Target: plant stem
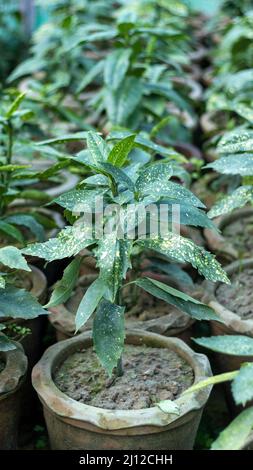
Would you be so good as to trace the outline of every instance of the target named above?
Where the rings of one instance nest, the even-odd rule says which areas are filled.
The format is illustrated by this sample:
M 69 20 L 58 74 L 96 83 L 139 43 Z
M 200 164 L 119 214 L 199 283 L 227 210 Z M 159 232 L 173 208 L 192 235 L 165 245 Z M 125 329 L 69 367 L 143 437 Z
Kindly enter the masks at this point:
M 8 146 L 7 144 L 7 158 L 6 163 L 7 165 L 11 164 L 12 158 L 13 140 L 13 129 L 11 121 L 8 121 L 7 126 Z
M 118 361 L 116 368 L 116 376 L 119 377 L 123 376 L 124 372 L 123 365 L 122 355 L 121 355 Z M 121 296 L 121 292 L 119 288 L 116 295 L 116 301 L 117 305 L 120 305 L 122 301 Z
M 116 373 L 117 377 L 119 377 L 123 376 L 124 372 L 123 367 L 122 354 L 118 361 L 116 368 Z

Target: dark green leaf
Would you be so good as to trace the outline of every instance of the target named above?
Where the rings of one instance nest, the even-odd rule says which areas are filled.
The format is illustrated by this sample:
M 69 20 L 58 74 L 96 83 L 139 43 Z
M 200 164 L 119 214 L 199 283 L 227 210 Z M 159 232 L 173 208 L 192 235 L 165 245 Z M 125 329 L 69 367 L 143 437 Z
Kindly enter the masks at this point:
M 47 311 L 43 309 L 37 300 L 28 292 L 22 289 L 18 289 L 12 286 L 6 286 L 6 288 L 0 291 L 0 316 L 8 318 L 8 317 L 15 318 L 32 319 L 38 317 L 36 316 L 47 314 Z
M 119 167 L 123 166 L 127 159 L 128 155 L 134 146 L 135 134 L 127 137 L 118 142 L 113 148 L 110 152 L 109 156 L 108 157 L 108 162 L 115 166 Z
M 13 246 L 5 246 L 7 247 L 0 248 L 0 263 L 11 268 L 15 269 L 19 269 L 27 271 L 31 271 L 25 259 L 22 255 L 20 250 Z
M 176 307 L 180 310 L 186 313 L 192 317 L 198 320 L 213 320 L 220 321 L 220 319 L 215 312 L 211 308 L 186 294 L 156 280 L 148 278 L 141 278 L 134 281 L 137 285 L 148 292 L 152 295 Z
M 253 399 L 253 364 L 247 364 L 241 368 L 239 373 L 234 380 L 232 384 L 232 392 L 236 403 L 244 405 L 249 401 Z
M 44 259 L 48 261 L 52 261 L 69 257 L 77 255 L 83 249 L 94 243 L 94 239 L 91 238 L 91 234 L 89 228 L 83 223 L 72 226 L 68 226 L 61 231 L 56 238 L 49 239 L 46 243 L 38 243 L 27 245 L 29 246 L 21 251 L 25 254 L 32 256 L 36 256 Z
M 180 262 L 189 262 L 204 276 L 209 280 L 230 283 L 225 272 L 212 254 L 204 250 L 203 248 L 196 245 L 190 240 L 176 234 L 168 233 L 168 236 L 162 238 L 156 237 L 149 239 L 138 240 L 137 243 L 144 248 L 155 250 Z
M 94 312 L 102 298 L 107 288 L 106 284 L 104 282 L 101 278 L 98 278 L 90 285 L 85 293 L 83 298 L 80 303 L 76 314 L 75 325 L 76 323 L 76 331 L 78 331 L 87 321 Z
M 54 288 L 54 290 L 49 301 L 45 307 L 46 308 L 53 307 L 62 304 L 68 300 L 76 284 L 79 274 L 80 268 L 82 261 L 82 257 L 77 257 L 65 268 L 62 279 L 57 282 Z
M 132 49 L 123 49 L 117 49 L 108 55 L 105 62 L 104 75 L 104 79 L 106 86 L 113 90 L 117 90 L 121 84 L 125 76 L 129 66 Z
M 212 445 L 211 450 L 239 450 L 246 442 L 253 428 L 253 407 L 250 407 L 242 412 L 242 413 L 233 420 L 225 430 L 221 432 L 219 436 Z
M 124 343 L 125 334 L 124 331 L 124 307 L 116 305 L 106 300 L 102 300 L 97 309 L 95 316 L 93 328 L 93 337 L 95 350 L 103 366 L 111 377 L 112 371 L 116 366 L 122 354 Z
M 202 346 L 217 352 L 230 355 L 241 356 L 253 356 L 253 338 L 245 336 L 239 335 L 229 335 L 225 336 L 216 336 L 208 338 L 204 338 L 194 339 L 196 343 Z

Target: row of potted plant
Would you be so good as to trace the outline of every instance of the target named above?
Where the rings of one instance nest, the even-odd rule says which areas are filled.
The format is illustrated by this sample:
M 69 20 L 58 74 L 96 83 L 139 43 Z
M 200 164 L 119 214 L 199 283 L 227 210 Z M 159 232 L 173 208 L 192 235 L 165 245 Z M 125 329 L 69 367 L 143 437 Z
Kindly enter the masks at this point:
M 216 197 L 216 202 L 210 209 L 208 214 L 214 221 L 220 233 L 212 232 L 208 229 L 204 231 L 206 241 L 210 250 L 217 255 L 231 281 L 231 286 L 204 284 L 206 292 L 202 300 L 211 306 L 224 323 L 211 322 L 213 337 L 196 341 L 214 352 L 221 375 L 211 378 L 213 383 L 232 381 L 232 386 L 227 386 L 226 390 L 230 406 L 237 417 L 221 434 L 214 448 L 241 448 L 246 439 L 248 448 L 252 445 L 252 397 L 249 391 L 252 378 L 252 318 L 250 289 L 252 274 L 251 244 L 252 194 L 251 178 L 253 173 L 251 133 L 252 115 L 252 101 L 251 96 L 252 86 L 250 62 L 251 42 L 249 38 L 252 19 L 252 11 L 249 5 L 245 5 L 242 13 L 231 21 L 222 26 L 222 41 L 213 50 L 212 80 L 206 92 L 207 106 L 207 113 L 202 116 L 201 125 L 206 135 L 207 173 L 202 183 L 207 193 L 213 192 L 212 201 Z M 242 379 L 245 387 L 245 395 L 237 394 Z M 236 430 L 240 427 L 241 432 L 240 437 Z
M 214 304 L 207 305 L 200 300 L 203 294 L 194 284 L 187 271 L 190 265 L 209 281 L 229 282 L 225 271 L 211 254 L 188 238 L 190 226 L 217 230 L 205 211 L 205 206 L 187 187 L 189 180 L 185 158 L 178 151 L 177 141 L 187 129 L 185 117 L 195 118 L 191 103 L 182 91 L 182 75 L 175 77 L 171 59 L 178 51 L 175 44 L 187 50 L 176 64 L 183 70 L 192 69 L 185 59 L 189 51 L 189 42 L 185 36 L 188 14 L 183 3 L 173 7 L 150 1 L 148 10 L 142 1 L 136 12 L 131 2 L 118 10 L 116 22 L 105 8 L 98 16 L 92 5 L 88 22 L 75 13 L 67 19 L 68 5 L 61 6 L 57 13 L 60 27 L 66 32 L 66 38 L 56 29 L 47 37 L 44 50 L 38 46 L 29 62 L 21 65 L 9 80 L 33 73 L 32 82 L 36 84 L 36 95 L 25 97 L 20 93 L 11 104 L 8 95 L 4 101 L 1 121 L 4 148 L 1 169 L 2 232 L 3 236 L 1 264 L 8 267 L 1 274 L 2 360 L 1 377 L 7 377 L 7 385 L 1 393 L 1 404 L 9 424 L 17 429 L 17 414 L 11 419 L 6 399 L 13 400 L 25 379 L 25 359 L 14 339 L 17 332 L 20 336 L 30 363 L 28 374 L 38 358 L 32 358 L 29 351 L 30 342 L 27 328 L 33 329 L 48 308 L 50 322 L 55 326 L 61 341 L 48 349 L 33 370 L 33 384 L 43 404 L 52 449 L 142 449 L 192 449 L 203 407 L 208 398 L 212 383 L 235 377 L 236 396 L 241 404 L 252 397 L 243 395 L 245 375 L 250 375 L 249 365 L 235 375 L 210 379 L 211 371 L 207 356 L 197 354 L 178 338 L 189 339 L 189 328 L 195 320 L 209 320 L 214 325 L 227 325 Z M 36 265 L 54 264 L 54 275 L 61 261 L 67 264 L 48 301 L 33 290 L 34 280 L 22 273 L 30 269 L 24 257 Z M 51 109 L 58 136 L 48 135 L 48 122 L 36 122 L 35 136 L 43 135 L 44 141 L 34 142 L 28 123 L 22 131 L 22 142 L 14 139 L 22 121 L 33 116 L 26 108 L 27 103 L 33 111 Z M 67 93 L 78 102 L 78 112 L 89 113 L 94 108 L 95 120 L 83 125 L 60 103 Z M 69 187 L 50 194 L 48 188 L 65 169 L 77 176 Z M 227 353 L 231 341 L 219 337 L 196 340 L 200 344 Z M 78 78 L 69 61 L 76 61 L 89 59 L 88 68 L 78 72 L 82 79 L 78 89 L 70 89 Z M 153 233 L 149 222 L 141 236 L 137 230 L 144 219 L 138 210 L 150 211 L 149 220 L 158 222 L 159 232 Z M 231 338 L 247 358 L 252 352 L 250 339 L 238 336 Z M 173 229 L 173 208 L 179 204 L 184 237 Z M 8 367 L 14 367 L 18 351 L 22 356 L 22 364 L 16 373 L 18 379 L 10 385 Z M 27 167 L 27 162 L 40 155 L 51 159 L 44 168 Z M 52 79 L 55 70 L 63 71 L 62 57 L 66 58 L 66 83 Z M 51 233 L 55 226 L 47 220 L 54 220 L 49 203 L 62 215 L 57 221 L 59 233 Z M 15 439 L 3 433 L 1 447 L 16 447 Z M 51 107 L 51 98 L 60 90 L 62 98 Z M 68 134 L 59 134 L 62 117 L 67 126 Z M 212 447 L 240 445 L 236 442 L 222 444 L 222 437 Z M 43 88 L 51 91 L 45 101 L 39 98 Z M 50 68 L 49 56 L 52 51 L 59 55 Z M 87 101 L 81 94 L 88 86 L 90 94 Z M 48 203 L 46 209 L 37 206 L 37 200 Z M 21 157 L 27 150 L 31 152 L 31 159 Z M 63 49 L 56 48 L 54 40 L 60 40 Z M 181 114 L 173 113 L 173 106 L 178 106 Z M 38 66 L 43 69 L 43 76 L 38 76 Z M 65 339 L 83 330 L 84 332 L 70 339 Z M 240 444 L 248 438 L 246 430 Z M 244 422 L 251 423 L 248 412 Z M 15 267 L 14 278 L 8 271 Z M 12 317 L 18 320 L 12 329 Z M 41 307 L 33 296 L 40 297 Z M 20 287 L 32 292 L 33 298 Z M 39 332 L 34 345 L 39 345 Z M 192 86 L 192 93 L 200 88 Z

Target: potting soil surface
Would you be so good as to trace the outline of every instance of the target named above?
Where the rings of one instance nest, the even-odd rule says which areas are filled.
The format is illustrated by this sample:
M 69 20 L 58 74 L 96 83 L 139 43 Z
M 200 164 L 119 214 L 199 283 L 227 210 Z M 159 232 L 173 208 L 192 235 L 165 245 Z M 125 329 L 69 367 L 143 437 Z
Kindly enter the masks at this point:
M 55 372 L 54 381 L 59 389 L 74 400 L 97 407 L 109 409 L 123 409 L 127 410 L 148 408 L 163 400 L 174 400 L 179 397 L 184 390 L 191 386 L 194 380 L 194 373 L 191 367 L 186 361 L 173 351 L 163 348 L 155 348 L 144 346 L 125 345 L 123 357 L 123 364 L 124 374 L 120 378 L 114 375 L 110 378 L 101 366 L 95 353 L 92 348 L 78 351 L 66 359 Z

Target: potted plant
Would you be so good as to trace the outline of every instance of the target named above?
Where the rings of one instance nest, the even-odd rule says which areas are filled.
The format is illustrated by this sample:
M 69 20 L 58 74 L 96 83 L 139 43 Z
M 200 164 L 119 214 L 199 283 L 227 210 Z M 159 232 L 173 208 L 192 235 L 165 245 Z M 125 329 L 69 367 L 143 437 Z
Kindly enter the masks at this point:
M 30 333 L 29 329 L 23 325 L 19 325 L 20 318 L 28 321 L 46 313 L 32 294 L 15 286 L 16 277 L 14 272 L 31 271 L 25 259 L 17 248 L 12 246 L 7 246 L 0 249 L 0 264 L 1 268 L 0 279 L 0 386 L 0 413 L 2 426 L 0 433 L 0 449 L 15 449 L 17 445 L 17 441 L 19 418 L 21 413 L 24 387 L 28 365 L 28 361 L 20 342 Z
M 237 175 L 239 179 L 239 183 L 235 189 L 230 194 L 223 198 L 214 205 L 209 212 L 210 218 L 217 218 L 217 226 L 221 230 L 223 236 L 215 234 L 213 235 L 207 230 L 205 234 L 208 244 L 212 251 L 214 250 L 222 256 L 228 259 L 234 259 L 251 257 L 252 252 L 251 241 L 251 231 L 252 209 L 248 207 L 244 209 L 237 209 L 251 203 L 253 191 L 252 180 L 253 169 L 252 148 L 251 138 L 252 134 L 252 130 L 243 130 L 239 128 L 231 132 L 224 135 L 217 147 L 220 158 L 207 166 L 224 175 Z
M 88 167 L 95 174 L 82 189 L 64 195 L 57 201 L 66 209 L 72 212 L 72 225 L 65 227 L 57 237 L 46 242 L 33 244 L 22 250 L 24 254 L 42 257 L 48 261 L 79 255 L 88 246 L 96 258 L 99 275 L 88 288 L 79 306 L 76 316 L 76 330 L 80 329 L 96 310 L 92 336 L 89 332 L 58 344 L 49 349 L 33 371 L 33 383 L 44 405 L 48 427 L 53 448 L 80 448 L 84 445 L 102 449 L 110 444 L 110 448 L 128 448 L 133 445 L 140 449 L 145 445 L 151 448 L 192 448 L 195 432 L 207 395 L 194 397 L 198 401 L 197 410 L 190 401 L 182 405 L 179 397 L 180 411 L 178 417 L 169 412 L 169 416 L 156 406 L 157 396 L 151 399 L 147 388 L 146 403 L 138 401 L 138 412 L 133 412 L 134 400 L 130 404 L 120 405 L 113 411 L 106 398 L 103 406 L 97 408 L 85 403 L 77 403 L 57 388 L 57 378 L 62 376 L 65 359 L 69 358 L 83 346 L 85 352 L 92 353 L 92 342 L 100 362 L 110 378 L 103 374 L 111 394 L 113 384 L 124 378 L 125 359 L 121 357 L 124 347 L 124 310 L 122 290 L 135 248 L 149 249 L 182 262 L 187 260 L 204 276 L 214 281 L 219 280 L 228 282 L 227 276 L 212 255 L 185 238 L 168 230 L 163 234 L 154 235 L 153 230 L 144 230 L 146 237 L 140 236 L 136 230 L 143 218 L 136 221 L 136 209 L 141 205 L 147 207 L 151 201 L 157 204 L 166 198 L 181 204 L 182 211 L 190 206 L 192 217 L 206 217 L 198 208 L 201 202 L 185 188 L 169 180 L 172 174 L 170 163 L 156 163 L 130 171 L 126 164 L 128 154 L 134 144 L 134 137 L 124 139 L 111 149 L 99 135 L 91 132 L 87 136 L 87 151 L 85 155 L 73 158 Z M 134 285 L 179 308 L 197 319 L 219 319 L 212 310 L 197 300 L 155 279 L 142 277 L 130 281 Z M 195 380 L 199 381 L 199 376 L 208 374 L 206 360 L 197 356 L 179 340 L 164 337 L 151 333 L 137 331 L 128 332 L 126 343 L 132 345 L 162 346 L 166 350 L 171 348 L 179 354 L 178 361 L 184 357 L 194 370 Z M 74 286 L 79 264 L 76 257 L 67 275 L 54 291 L 50 301 L 67 300 Z M 60 419 L 63 428 L 57 436 L 68 435 L 66 439 L 56 439 L 51 432 Z M 91 213 L 95 203 L 95 224 L 86 215 Z M 104 203 L 97 205 L 96 197 L 103 195 Z M 97 361 L 94 370 L 101 372 L 101 367 Z M 97 438 L 91 442 L 90 429 Z M 115 203 L 120 213 L 120 219 L 115 213 Z M 61 410 L 53 407 L 53 402 L 60 404 Z M 159 445 L 154 434 L 159 431 Z M 101 385 L 94 383 L 95 389 L 99 390 Z M 58 385 L 64 391 L 67 384 Z M 101 386 L 103 391 L 107 388 L 103 382 Z M 73 417 L 67 425 L 67 416 Z M 124 411 L 121 406 L 131 408 Z M 135 437 L 130 440 L 130 433 Z M 129 207 L 133 216 L 129 215 Z

